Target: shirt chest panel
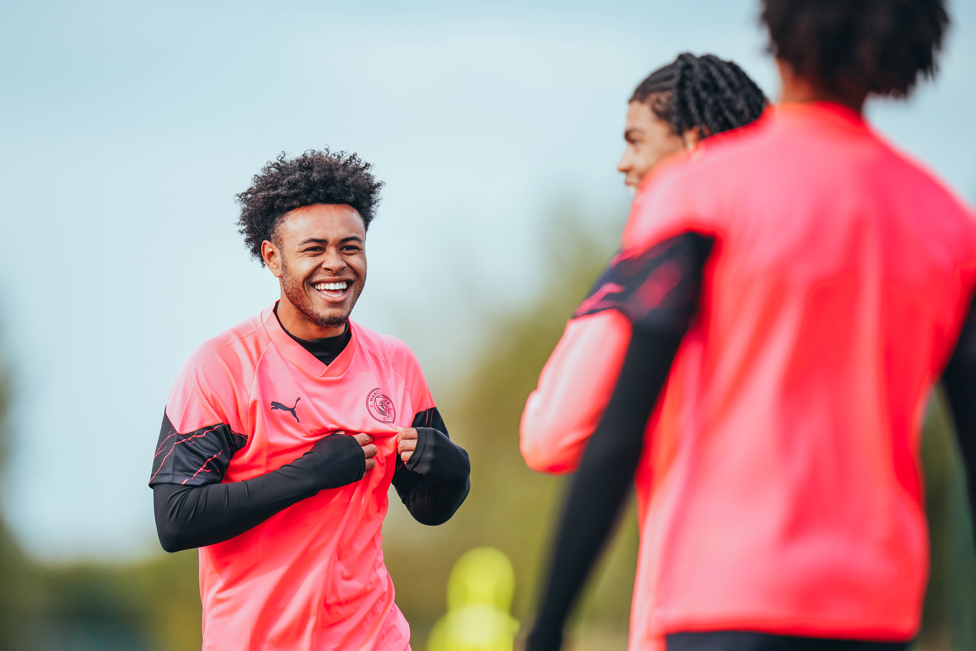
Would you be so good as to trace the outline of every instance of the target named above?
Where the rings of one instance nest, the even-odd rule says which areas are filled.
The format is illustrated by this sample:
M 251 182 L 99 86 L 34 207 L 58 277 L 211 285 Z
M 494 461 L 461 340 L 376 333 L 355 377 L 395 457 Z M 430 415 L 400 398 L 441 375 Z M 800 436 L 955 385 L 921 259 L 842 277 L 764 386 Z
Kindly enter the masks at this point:
M 314 375 L 299 367 L 278 351 L 266 355 L 257 369 L 247 404 L 247 424 L 248 444 L 234 455 L 225 477 L 229 481 L 238 481 L 273 471 L 304 454 L 318 440 L 339 431 L 349 434 L 366 433 L 373 437 L 378 449 L 376 475 L 387 475 L 386 467 L 394 465 L 397 428 L 410 426 L 413 416 L 411 400 L 405 382 L 389 365 L 376 362 L 361 350 L 356 350 L 352 361 L 343 374 L 334 377 Z

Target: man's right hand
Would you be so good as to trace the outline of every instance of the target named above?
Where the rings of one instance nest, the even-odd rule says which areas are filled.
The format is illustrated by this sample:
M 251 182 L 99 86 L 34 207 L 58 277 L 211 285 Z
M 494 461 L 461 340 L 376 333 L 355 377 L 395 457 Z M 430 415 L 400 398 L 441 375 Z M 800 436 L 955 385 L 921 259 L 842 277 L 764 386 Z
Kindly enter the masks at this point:
M 368 471 L 374 468 L 376 463 L 374 458 L 378 451 L 377 447 L 372 444 L 373 438 L 367 434 L 363 433 L 359 433 L 352 436 L 362 448 L 366 459 L 366 463 L 365 470 Z M 345 432 L 337 432 L 337 434 L 341 434 Z
M 309 473 L 310 478 L 317 490 L 340 487 L 360 480 L 367 471 L 375 467 L 376 446 L 372 444 L 372 437 L 366 434 L 347 435 L 344 431 L 337 431 L 330 435 L 326 436 L 316 442 L 307 453 L 278 470 L 284 471 L 289 468 Z

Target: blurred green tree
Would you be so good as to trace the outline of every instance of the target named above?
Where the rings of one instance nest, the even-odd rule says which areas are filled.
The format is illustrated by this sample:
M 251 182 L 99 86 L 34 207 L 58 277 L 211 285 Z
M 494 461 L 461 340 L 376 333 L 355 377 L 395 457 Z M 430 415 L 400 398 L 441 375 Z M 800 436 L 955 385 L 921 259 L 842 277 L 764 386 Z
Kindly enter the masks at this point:
M 166 554 L 160 552 L 143 561 L 131 563 L 74 563 L 66 565 L 46 565 L 39 569 L 44 589 L 44 598 L 40 624 L 31 637 L 35 649 L 78 649 L 168 651 L 184 651 L 199 650 L 201 646 L 201 610 L 197 576 L 197 555 L 195 551 Z
M 6 366 L 0 366 L 0 649 L 19 649 L 25 646 L 30 627 L 30 623 L 38 603 L 39 591 L 32 567 L 7 526 L 2 510 L 6 500 L 5 472 L 11 440 L 11 431 L 8 416 L 10 385 Z
M 200 620 L 200 603 L 197 584 L 196 553 L 191 551 L 173 555 L 155 554 L 148 560 L 135 563 L 99 563 L 43 564 L 29 557 L 17 542 L 2 516 L 2 505 L 6 503 L 4 472 L 12 436 L 8 411 L 11 386 L 6 368 L 0 363 L 0 651 L 58 651 L 113 650 L 192 651 L 201 647 Z
M 964 472 L 944 396 L 940 390 L 935 392 L 927 412 L 922 441 L 922 452 L 926 482 L 926 510 L 928 518 L 931 555 L 930 578 L 925 601 L 922 629 L 919 636 L 919 647 L 932 650 L 951 649 L 971 651 L 976 648 L 976 562 Z
M 444 590 L 452 564 L 469 548 L 486 545 L 500 549 L 513 561 L 518 586 L 512 614 L 524 624 L 530 622 L 539 580 L 546 567 L 546 553 L 559 508 L 563 479 L 536 473 L 526 467 L 519 452 L 518 435 L 520 417 L 528 394 L 535 388 L 540 371 L 562 333 L 568 316 L 584 296 L 615 248 L 612 234 L 618 232 L 621 223 L 577 210 L 570 201 L 558 205 L 545 230 L 548 236 L 538 253 L 548 271 L 535 299 L 516 312 L 486 307 L 483 322 L 488 323 L 485 353 L 469 367 L 455 392 L 437 399 L 453 437 L 468 450 L 472 461 L 472 489 L 467 502 L 448 524 L 424 531 L 415 523 L 401 521 L 386 530 L 384 545 L 386 560 L 397 587 L 397 601 L 412 624 L 415 648 L 420 649 L 433 622 L 446 608 Z M 618 538 L 584 598 L 580 614 L 586 627 L 605 630 L 619 641 L 621 630 L 626 631 L 636 558 L 636 526 L 633 509 L 629 509 Z

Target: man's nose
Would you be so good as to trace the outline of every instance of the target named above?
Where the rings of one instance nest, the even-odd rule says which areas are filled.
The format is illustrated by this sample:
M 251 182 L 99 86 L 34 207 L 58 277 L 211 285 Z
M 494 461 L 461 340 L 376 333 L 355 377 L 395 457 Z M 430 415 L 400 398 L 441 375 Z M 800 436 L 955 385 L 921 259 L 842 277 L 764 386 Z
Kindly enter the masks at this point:
M 620 172 L 625 174 L 631 169 L 632 165 L 630 159 L 629 152 L 625 151 L 618 163 L 616 169 Z
M 322 268 L 333 273 L 337 273 L 338 271 L 343 269 L 347 266 L 341 254 L 336 249 L 327 251 L 322 263 Z

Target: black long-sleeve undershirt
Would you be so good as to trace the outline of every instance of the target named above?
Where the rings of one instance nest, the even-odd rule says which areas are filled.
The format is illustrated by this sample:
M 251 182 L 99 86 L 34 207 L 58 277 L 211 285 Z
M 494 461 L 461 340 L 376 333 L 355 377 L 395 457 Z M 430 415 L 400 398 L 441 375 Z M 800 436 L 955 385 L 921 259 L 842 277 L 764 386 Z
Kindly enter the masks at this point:
M 624 503 L 633 481 L 642 449 L 644 428 L 667 378 L 681 339 L 673 335 L 659 335 L 634 332 L 616 385 L 603 417 L 592 435 L 569 490 L 557 531 L 548 578 L 535 625 L 527 641 L 528 651 L 558 650 L 561 645 L 564 622 Z
M 282 510 L 325 489 L 338 487 L 360 480 L 365 474 L 365 458 L 362 449 L 352 436 L 332 435 L 317 442 L 311 450 L 295 461 L 265 475 L 244 481 L 193 486 L 163 483 L 154 486 L 154 508 L 158 537 L 164 550 L 171 552 L 223 542 L 255 527 Z M 394 472 L 393 484 L 406 508 L 417 521 L 426 525 L 439 525 L 449 520 L 465 500 L 470 489 L 469 477 L 470 465 L 466 451 L 449 440 L 446 434 L 432 428 L 418 427 L 418 445 L 411 458 Z
M 432 526 L 442 524 L 450 519 L 465 500 L 470 490 L 470 463 L 466 451 L 452 442 L 445 433 L 437 429 L 426 427 L 416 427 L 418 435 L 417 445 L 410 459 L 395 471 L 392 483 L 402 501 L 414 519 L 423 524 Z
M 339 487 L 362 479 L 365 471 L 365 454 L 352 436 L 332 435 L 317 442 L 311 450 L 295 461 L 265 475 L 240 482 L 187 485 L 171 483 L 154 483 L 154 511 L 159 539 L 163 549 L 171 552 L 223 542 L 255 527 L 282 510 L 325 489 Z M 466 450 L 451 442 L 436 407 L 416 414 L 413 425 L 418 433 L 417 446 L 407 463 L 398 462 L 392 482 L 406 508 L 419 523 L 438 526 L 450 519 L 467 497 L 470 489 L 469 477 L 470 465 Z M 293 338 L 326 365 L 332 363 L 351 339 L 348 326 L 341 335 L 310 341 Z
M 319 440 L 301 457 L 277 470 L 249 480 L 227 483 L 214 483 L 198 486 L 164 483 L 153 486 L 155 518 L 159 540 L 164 550 L 172 552 L 223 542 L 253 528 L 292 504 L 316 494 L 321 490 L 343 486 L 361 479 L 365 472 L 365 456 L 361 446 L 351 435 L 335 434 Z
M 594 285 L 589 297 L 574 314 L 574 319 L 607 309 L 617 309 L 633 323 L 632 335 L 619 376 L 603 416 L 590 439 L 567 496 L 557 530 L 548 577 L 535 625 L 526 643 L 529 651 L 559 650 L 565 620 L 622 507 L 634 478 L 643 445 L 644 431 L 684 335 L 698 311 L 705 266 L 713 248 L 713 238 L 693 232 L 680 234 L 639 255 L 627 254 L 616 257 Z M 665 287 L 664 291 L 645 291 Z

